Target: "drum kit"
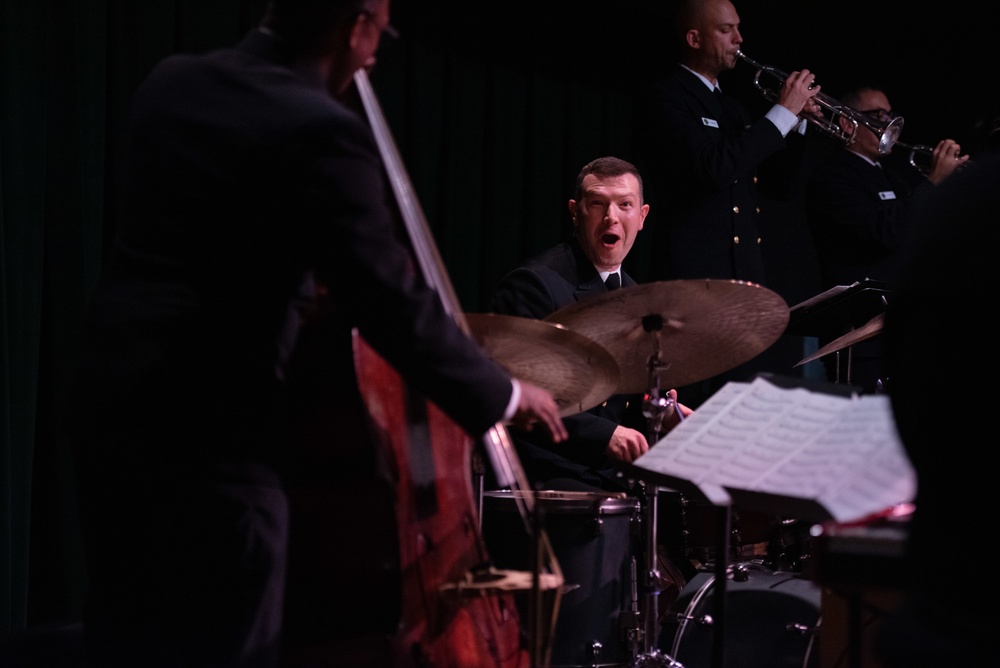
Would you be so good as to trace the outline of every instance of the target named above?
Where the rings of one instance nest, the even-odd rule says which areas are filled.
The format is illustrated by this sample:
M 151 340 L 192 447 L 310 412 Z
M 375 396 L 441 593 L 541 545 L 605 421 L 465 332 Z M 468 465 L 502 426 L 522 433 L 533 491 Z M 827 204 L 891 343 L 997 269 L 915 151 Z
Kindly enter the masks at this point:
M 819 615 L 819 590 L 811 582 L 755 557 L 730 567 L 730 559 L 746 559 L 746 553 L 727 545 L 713 554 L 717 565 L 724 560 L 725 571 L 702 571 L 688 581 L 662 554 L 657 530 L 660 499 L 672 491 L 639 480 L 636 497 L 611 493 L 533 491 L 566 582 L 551 649 L 551 666 L 629 666 L 633 668 L 692 668 L 711 665 L 719 644 L 702 642 L 713 626 L 712 616 L 703 610 L 715 589 L 739 613 L 748 597 L 777 599 L 746 610 L 754 629 L 747 642 L 766 642 L 771 628 L 794 629 L 796 638 L 779 637 L 760 659 L 773 668 L 813 666 L 818 653 L 811 652 Z M 564 307 L 542 320 L 492 314 L 466 314 L 471 334 L 511 374 L 551 391 L 565 416 L 593 408 L 614 394 L 643 394 L 651 446 L 656 443 L 665 417 L 677 409 L 661 390 L 695 383 L 730 370 L 765 351 L 787 330 L 790 309 L 780 296 L 757 284 L 728 280 L 705 279 L 655 282 L 613 291 Z M 513 562 L 525 549 L 510 538 L 523 525 L 511 520 L 515 492 L 500 490 L 483 493 L 483 532 L 492 560 Z M 727 516 L 718 542 L 726 545 L 734 525 Z M 717 578 L 724 572 L 739 585 L 727 589 Z M 781 614 L 769 627 L 766 616 Z M 677 590 L 661 598 L 672 584 Z

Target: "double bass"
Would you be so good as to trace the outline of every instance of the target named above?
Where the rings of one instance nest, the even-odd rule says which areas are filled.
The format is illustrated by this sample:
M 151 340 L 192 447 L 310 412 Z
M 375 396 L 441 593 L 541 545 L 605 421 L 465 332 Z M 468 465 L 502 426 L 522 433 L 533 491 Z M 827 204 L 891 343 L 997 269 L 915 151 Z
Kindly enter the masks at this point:
M 437 668 L 520 668 L 546 665 L 562 579 L 558 563 L 544 534 L 533 526 L 534 498 L 504 425 L 494 424 L 480 443 L 500 483 L 517 490 L 526 531 L 533 532 L 536 545 L 532 573 L 501 571 L 492 566 L 482 537 L 471 477 L 475 442 L 433 403 L 408 391 L 399 374 L 354 332 L 355 367 L 360 391 L 374 434 L 394 464 L 402 604 L 397 655 L 412 658 L 415 665 Z M 363 68 L 354 75 L 356 90 L 376 140 L 419 268 L 428 284 L 436 289 L 448 313 L 468 335 L 469 329 L 368 78 Z M 519 590 L 531 597 L 527 622 L 523 624 L 514 597 Z

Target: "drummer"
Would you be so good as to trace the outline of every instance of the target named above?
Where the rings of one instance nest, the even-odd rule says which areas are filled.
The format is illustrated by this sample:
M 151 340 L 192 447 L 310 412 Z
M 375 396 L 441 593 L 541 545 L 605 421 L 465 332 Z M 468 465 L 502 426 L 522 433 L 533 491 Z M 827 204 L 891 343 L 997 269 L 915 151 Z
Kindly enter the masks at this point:
M 650 206 L 643 201 L 642 179 L 636 167 L 625 160 L 609 156 L 590 161 L 578 173 L 573 198 L 568 201 L 572 230 L 567 239 L 529 259 L 502 278 L 488 306 L 491 312 L 540 320 L 563 307 L 613 289 L 638 285 L 621 267 L 642 228 Z M 528 479 L 538 488 L 551 490 L 628 492 L 627 482 L 615 466 L 622 462 L 630 463 L 648 451 L 650 425 L 643 413 L 643 394 L 615 394 L 592 409 L 563 419 L 570 437 L 565 441 L 554 445 L 543 432 L 510 431 Z M 663 416 L 655 432 L 664 434 L 692 410 L 678 403 L 680 414 L 670 409 Z M 670 390 L 667 396 L 676 403 L 676 390 Z

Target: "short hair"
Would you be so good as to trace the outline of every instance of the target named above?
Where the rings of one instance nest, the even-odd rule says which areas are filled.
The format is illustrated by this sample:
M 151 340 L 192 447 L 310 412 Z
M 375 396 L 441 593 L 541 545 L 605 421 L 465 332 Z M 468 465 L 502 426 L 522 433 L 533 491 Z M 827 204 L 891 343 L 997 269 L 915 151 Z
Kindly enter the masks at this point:
M 583 181 L 586 176 L 592 174 L 602 177 L 607 176 L 618 176 L 628 174 L 634 175 L 637 180 L 639 188 L 640 204 L 643 203 L 643 180 L 638 170 L 631 162 L 612 156 L 604 156 L 591 161 L 582 168 L 577 176 L 573 198 L 579 201 L 583 195 Z
M 855 88 L 843 94 L 840 98 L 840 102 L 845 105 L 859 111 L 858 107 L 861 103 L 861 99 L 866 93 L 877 92 L 885 94 L 885 89 L 877 84 L 866 84 Z

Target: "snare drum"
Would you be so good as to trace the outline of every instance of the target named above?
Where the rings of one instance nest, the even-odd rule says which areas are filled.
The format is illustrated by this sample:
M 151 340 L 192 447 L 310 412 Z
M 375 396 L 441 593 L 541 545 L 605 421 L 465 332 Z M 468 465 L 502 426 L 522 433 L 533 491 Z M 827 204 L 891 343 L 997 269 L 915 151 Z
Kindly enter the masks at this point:
M 814 668 L 820 665 L 818 629 L 820 625 L 821 589 L 817 584 L 795 573 L 770 570 L 755 564 L 737 564 L 733 569 L 734 576 L 726 581 L 724 631 L 724 668 Z M 661 617 L 662 632 L 658 646 L 686 668 L 707 668 L 713 664 L 713 627 L 715 573 L 702 572 L 692 579 L 678 598 L 671 612 Z
M 552 642 L 550 667 L 587 666 L 625 666 L 632 660 L 632 653 L 628 640 L 628 618 L 620 613 L 630 610 L 632 600 L 632 558 L 636 559 L 641 574 L 639 500 L 608 493 L 542 491 L 535 493 L 541 521 L 565 580 Z M 498 568 L 529 570 L 531 543 L 518 510 L 513 491 L 484 492 L 482 530 L 483 538 L 492 561 Z M 641 582 L 635 586 L 641 591 Z

